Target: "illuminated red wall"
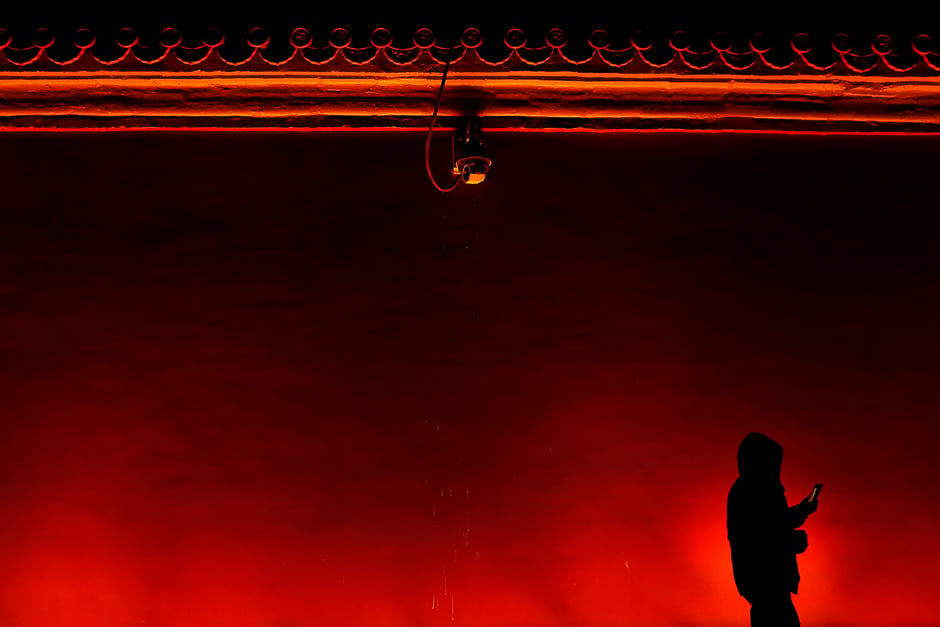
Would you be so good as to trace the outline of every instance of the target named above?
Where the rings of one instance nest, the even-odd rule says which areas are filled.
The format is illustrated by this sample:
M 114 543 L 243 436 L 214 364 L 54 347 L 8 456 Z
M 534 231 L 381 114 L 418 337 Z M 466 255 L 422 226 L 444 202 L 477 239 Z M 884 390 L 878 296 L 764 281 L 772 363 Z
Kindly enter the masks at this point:
M 442 196 L 425 179 L 420 135 L 13 135 L 0 136 L 0 538 L 0 624 L 11 626 L 375 626 L 583 627 L 747 624 L 747 604 L 734 592 L 723 525 L 737 442 L 750 430 L 763 430 L 785 446 L 784 481 L 793 502 L 824 481 L 820 510 L 807 524 L 810 541 L 797 605 L 805 625 L 898 626 L 940 624 L 936 587 L 940 522 L 937 399 L 940 303 L 935 139 L 672 135 L 490 136 L 494 172 L 485 185 Z

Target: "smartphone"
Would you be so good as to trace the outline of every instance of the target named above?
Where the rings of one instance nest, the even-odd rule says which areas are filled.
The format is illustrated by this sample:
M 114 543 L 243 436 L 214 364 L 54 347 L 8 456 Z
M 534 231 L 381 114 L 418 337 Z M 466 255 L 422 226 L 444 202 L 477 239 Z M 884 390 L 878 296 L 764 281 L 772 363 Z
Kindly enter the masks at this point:
M 809 498 L 810 503 L 816 501 L 821 490 L 824 484 L 816 484 L 813 489 Z

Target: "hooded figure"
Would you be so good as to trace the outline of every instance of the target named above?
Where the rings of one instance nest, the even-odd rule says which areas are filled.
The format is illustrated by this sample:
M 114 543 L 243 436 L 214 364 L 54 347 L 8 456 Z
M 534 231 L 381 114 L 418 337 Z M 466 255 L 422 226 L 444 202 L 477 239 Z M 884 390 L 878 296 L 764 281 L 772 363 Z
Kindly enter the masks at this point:
M 791 593 L 797 593 L 800 579 L 796 556 L 807 549 L 806 532 L 798 529 L 817 508 L 817 502 L 806 500 L 790 508 L 780 478 L 784 450 L 779 444 L 764 434 L 750 432 L 741 443 L 737 455 L 739 474 L 729 493 L 727 507 L 727 526 L 735 582 L 739 592 L 751 605 L 751 627 L 799 627 L 799 619 L 792 602 Z

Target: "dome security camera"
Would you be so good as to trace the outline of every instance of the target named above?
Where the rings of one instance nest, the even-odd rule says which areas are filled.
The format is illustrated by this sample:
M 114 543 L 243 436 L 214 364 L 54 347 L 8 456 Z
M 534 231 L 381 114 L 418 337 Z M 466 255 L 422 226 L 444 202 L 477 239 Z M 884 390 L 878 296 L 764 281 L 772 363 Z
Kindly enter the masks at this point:
M 483 182 L 491 164 L 491 160 L 484 157 L 467 157 L 458 160 L 455 166 L 455 173 L 459 173 L 464 183 L 469 184 L 478 184 Z
M 462 121 L 458 126 L 453 135 L 453 154 L 454 160 L 453 173 L 460 176 L 463 182 L 467 184 L 478 184 L 483 182 L 492 164 L 492 160 L 486 156 L 485 144 L 482 130 L 480 126 L 479 118 L 474 117 Z

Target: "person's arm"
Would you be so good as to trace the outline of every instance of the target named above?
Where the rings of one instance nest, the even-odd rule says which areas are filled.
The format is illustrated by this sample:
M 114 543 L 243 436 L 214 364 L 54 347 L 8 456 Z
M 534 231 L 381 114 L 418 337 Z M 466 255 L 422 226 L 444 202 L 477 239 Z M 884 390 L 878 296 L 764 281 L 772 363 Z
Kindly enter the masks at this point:
M 797 529 L 803 525 L 808 517 L 809 513 L 801 502 L 800 504 L 789 507 L 787 521 L 788 519 L 788 528 L 793 530 Z
M 796 505 L 789 507 L 788 512 L 788 523 L 789 529 L 797 529 L 803 525 L 810 514 L 814 513 L 818 507 L 818 501 L 809 501 L 808 497 Z

